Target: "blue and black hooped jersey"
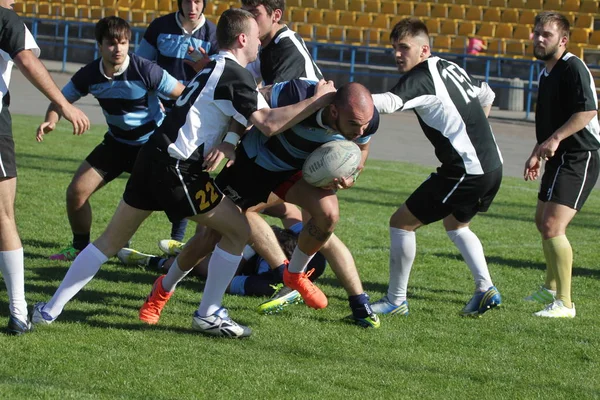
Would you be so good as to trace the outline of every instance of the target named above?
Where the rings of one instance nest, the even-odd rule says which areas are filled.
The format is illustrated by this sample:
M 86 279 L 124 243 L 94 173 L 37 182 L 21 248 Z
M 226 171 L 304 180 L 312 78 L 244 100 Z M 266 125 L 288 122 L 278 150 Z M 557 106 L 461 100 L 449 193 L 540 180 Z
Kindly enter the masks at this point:
M 322 117 L 323 108 L 293 127 L 275 136 L 267 137 L 256 128 L 252 128 L 243 138 L 242 145 L 250 159 L 255 158 L 255 162 L 262 167 L 271 171 L 281 171 L 300 170 L 307 156 L 324 143 L 336 140 L 347 140 L 344 136 L 323 124 Z M 281 107 L 297 103 L 313 96 L 317 82 L 299 79 L 273 84 L 271 94 L 271 108 Z M 379 124 L 379 114 L 375 108 L 372 119 L 362 136 L 353 141 L 359 145 L 366 144 L 377 131 Z
M 95 60 L 79 70 L 62 90 L 63 95 L 72 103 L 91 93 L 98 101 L 102 109 L 108 125 L 108 134 L 114 137 L 117 141 L 131 145 L 140 145 L 145 143 L 164 118 L 164 113 L 161 111 L 157 93 L 167 95 L 173 91 L 178 81 L 164 70 L 152 62 L 132 54 L 130 54 L 121 71 L 109 78 L 104 74 L 101 58 Z
M 155 19 L 150 23 L 136 52 L 137 55 L 156 62 L 160 66 L 185 85 L 197 74 L 189 65 L 185 64 L 184 60 L 192 60 L 187 53 L 189 45 L 196 49 L 202 47 L 209 56 L 217 54 L 219 50 L 216 38 L 216 25 L 205 19 L 193 32 L 186 32 L 178 19 L 178 11 Z M 169 110 L 172 106 L 172 102 L 167 100 L 164 105 Z

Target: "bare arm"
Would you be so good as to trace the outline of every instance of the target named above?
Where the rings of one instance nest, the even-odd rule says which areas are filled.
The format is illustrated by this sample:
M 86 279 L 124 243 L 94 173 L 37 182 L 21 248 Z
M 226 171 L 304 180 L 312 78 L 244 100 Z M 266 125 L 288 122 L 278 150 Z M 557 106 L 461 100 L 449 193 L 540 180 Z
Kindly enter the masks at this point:
M 539 177 L 540 173 L 541 165 L 541 158 L 537 156 L 538 152 L 539 146 L 540 145 L 536 144 L 533 149 L 531 154 L 526 161 L 524 171 L 524 180 L 535 180 Z
M 56 125 L 60 119 L 60 115 L 58 112 L 58 106 L 54 103 L 50 103 L 46 112 L 45 120 L 38 128 L 36 134 L 36 140 L 39 142 L 43 141 L 43 136 L 49 133 L 55 129 Z
M 539 146 L 537 150 L 537 155 L 539 158 L 546 159 L 553 157 L 561 141 L 571 136 L 585 127 L 597 114 L 597 110 L 592 110 L 590 111 L 586 111 L 575 113 L 558 129 L 547 139 L 542 143 Z
M 22 50 L 14 57 L 14 61 L 18 66 L 23 75 L 41 92 L 51 101 L 56 104 L 58 113 L 63 116 L 73 124 L 73 133 L 79 135 L 89 129 L 90 123 L 86 115 L 80 110 L 69 103 L 56 85 L 42 62 L 29 50 Z
M 264 108 L 256 111 L 250 116 L 250 120 L 265 136 L 273 136 L 286 130 L 300 122 L 315 112 L 329 104 L 332 101 L 335 89 L 332 81 L 325 82 L 321 80 L 316 87 L 314 96 L 292 105 L 273 109 L 269 108 Z
M 173 99 L 177 99 L 182 93 L 184 91 L 185 87 L 181 82 L 177 82 L 177 84 L 173 91 L 169 93 L 169 98 Z

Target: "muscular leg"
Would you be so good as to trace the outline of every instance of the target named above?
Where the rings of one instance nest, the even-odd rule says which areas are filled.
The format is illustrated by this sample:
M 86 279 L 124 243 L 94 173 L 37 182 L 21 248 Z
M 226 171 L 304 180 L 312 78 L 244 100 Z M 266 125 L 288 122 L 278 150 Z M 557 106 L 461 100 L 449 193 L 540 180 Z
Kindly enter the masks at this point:
M 273 269 L 277 268 L 282 265 L 287 258 L 281 248 L 272 228 L 269 225 L 257 212 L 247 211 L 246 214 L 251 230 L 249 243 L 251 244 L 253 248 L 269 265 Z
M 16 225 L 14 211 L 14 206 L 17 177 L 10 178 L 0 178 L 0 271 L 6 285 L 9 301 L 9 308 L 11 315 L 23 321 L 27 321 L 27 306 L 24 291 L 24 268 L 23 249 Z
M 353 258 L 350 252 L 343 242 L 333 233 L 330 238 L 320 250 L 325 257 L 336 276 L 350 297 L 351 296 L 358 295 L 364 292 L 360 278 Z

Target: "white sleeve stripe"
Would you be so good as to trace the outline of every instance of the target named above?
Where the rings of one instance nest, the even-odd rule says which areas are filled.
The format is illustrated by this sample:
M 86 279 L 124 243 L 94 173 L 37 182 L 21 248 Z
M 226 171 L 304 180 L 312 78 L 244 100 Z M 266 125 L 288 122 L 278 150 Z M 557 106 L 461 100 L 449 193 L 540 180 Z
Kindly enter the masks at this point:
M 40 49 L 37 44 L 33 36 L 28 29 L 26 25 L 25 27 L 25 45 L 24 49 L 32 51 L 36 57 L 39 57 L 41 53 Z
M 277 42 L 284 38 L 289 38 L 297 49 L 304 59 L 304 70 L 306 74 L 306 78 L 314 80 L 318 80 L 316 68 L 320 74 L 321 73 L 317 66 L 313 62 L 312 58 L 308 52 L 305 46 L 299 41 L 295 35 L 295 32 L 291 30 L 287 30 L 279 35 Z
M 385 92 L 387 93 L 375 94 L 372 95 L 374 105 L 378 112 L 382 114 L 387 114 L 395 112 L 403 107 L 403 103 L 402 99 L 398 96 L 390 92 Z

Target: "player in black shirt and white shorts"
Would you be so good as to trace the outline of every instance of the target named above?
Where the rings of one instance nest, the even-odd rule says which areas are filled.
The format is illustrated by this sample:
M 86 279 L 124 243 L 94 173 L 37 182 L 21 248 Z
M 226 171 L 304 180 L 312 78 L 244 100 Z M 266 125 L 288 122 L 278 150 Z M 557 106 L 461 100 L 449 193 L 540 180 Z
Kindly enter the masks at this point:
M 0 173 L 0 271 L 7 289 L 10 313 L 7 330 L 9 334 L 19 335 L 30 331 L 32 326 L 28 320 L 27 306 L 24 293 L 24 264 L 23 249 L 16 225 L 14 211 L 17 175 L 11 117 L 8 109 L 10 101 L 9 87 L 13 64 L 16 63 L 23 74 L 29 80 L 49 99 L 57 104 L 60 114 L 73 124 L 73 133 L 78 135 L 89 129 L 90 122 L 85 115 L 67 101 L 56 86 L 48 72 L 38 58 L 40 50 L 31 34 L 19 17 L 12 10 L 13 0 L 0 0 Z
M 598 179 L 599 169 L 600 127 L 597 115 L 598 101 L 593 77 L 584 62 L 567 50 L 570 27 L 569 21 L 562 15 L 554 12 L 544 12 L 536 16 L 534 32 L 534 55 L 546 64 L 540 75 L 536 115 L 536 134 L 537 142 L 525 165 L 524 180 L 536 180 L 540 174 L 542 160 L 546 160 L 539 193 L 535 218 L 537 227 L 542 236 L 542 243 L 547 267 L 545 283 L 540 288 L 524 299 L 548 305 L 543 310 L 536 312 L 534 316 L 557 318 L 572 318 L 576 316 L 575 306 L 571 300 L 572 248 L 566 236 L 566 228 L 575 215 L 582 207 Z
M 239 208 L 221 194 L 204 168 L 206 158 L 221 141 L 232 119 L 245 126 L 252 124 L 258 127 L 267 135 L 276 134 L 302 120 L 331 100 L 327 93 L 334 91 L 333 85 L 321 83 L 317 97 L 295 105 L 278 109 L 270 109 L 261 94 L 257 90 L 254 80 L 244 66 L 256 58 L 259 46 L 258 27 L 251 13 L 237 9 L 230 9 L 223 13 L 217 27 L 217 37 L 221 51 L 188 85 L 165 120 L 141 149 L 126 187 L 123 198 L 105 232 L 78 255 L 54 296 L 48 303 L 38 303 L 34 309 L 33 323 L 50 324 L 59 315 L 67 302 L 92 279 L 102 265 L 126 243 L 152 211 L 163 210 L 169 217 L 187 218 L 216 230 L 223 236 L 213 250 L 202 300 L 193 318 L 192 327 L 202 333 L 219 336 L 243 337 L 251 335 L 250 328 L 234 323 L 221 303 L 226 289 L 235 273 L 249 235 L 248 223 Z M 181 252 L 167 274 L 158 278 L 140 312 L 140 319 L 151 324 L 157 323 L 162 309 L 172 294 L 176 286 L 198 261 L 187 249 L 201 244 L 192 239 L 190 245 Z M 224 140 L 231 140 L 228 134 Z
M 442 219 L 448 236 L 461 252 L 475 280 L 475 294 L 462 310 L 462 315 L 479 315 L 501 303 L 501 296 L 491 280 L 481 243 L 478 238 L 469 228 L 470 221 L 476 214 L 487 210 L 499 189 L 502 177 L 502 159 L 487 119 L 495 95 L 487 85 L 476 81 L 457 65 L 451 62 L 431 55 L 427 28 L 420 19 L 408 18 L 397 23 L 390 35 L 399 72 L 404 73 L 399 82 L 389 92 L 372 96 L 379 113 L 413 109 L 425 134 L 435 148 L 435 153 L 442 164 L 406 201 L 392 216 L 390 222 L 390 281 L 387 295 L 371 305 L 374 312 L 384 314 L 408 315 L 409 310 L 406 298 L 409 275 L 416 255 L 416 228 Z

